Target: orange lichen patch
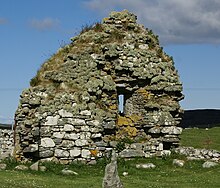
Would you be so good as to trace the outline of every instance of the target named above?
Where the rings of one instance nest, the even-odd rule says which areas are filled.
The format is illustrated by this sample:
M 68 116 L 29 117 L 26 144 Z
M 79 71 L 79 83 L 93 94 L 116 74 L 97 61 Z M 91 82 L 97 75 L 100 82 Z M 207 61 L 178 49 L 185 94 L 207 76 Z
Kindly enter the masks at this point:
M 139 115 L 137 114 L 133 114 L 129 116 L 128 116 L 134 123 L 137 122 L 143 118 Z
M 137 136 L 137 134 L 138 130 L 134 127 L 129 126 L 125 127 L 124 127 L 117 131 L 116 136 L 116 140 L 120 140 L 124 138 L 129 138 L 133 140 L 133 137 Z
M 131 127 L 129 126 L 125 128 L 124 128 L 127 133 L 129 137 L 133 137 L 137 136 L 137 129 L 135 127 Z
M 117 120 L 117 125 L 120 126 L 126 126 L 133 125 L 133 123 L 131 119 L 126 117 L 120 116 L 119 116 Z
M 108 107 L 112 110 L 116 110 L 117 109 L 117 105 L 115 104 L 111 105 Z
M 137 90 L 137 94 L 138 93 L 143 96 L 144 99 L 148 100 L 152 98 L 153 94 L 143 88 L 141 88 Z
M 90 150 L 91 156 L 92 156 L 96 157 L 99 151 L 96 149 L 92 150 Z

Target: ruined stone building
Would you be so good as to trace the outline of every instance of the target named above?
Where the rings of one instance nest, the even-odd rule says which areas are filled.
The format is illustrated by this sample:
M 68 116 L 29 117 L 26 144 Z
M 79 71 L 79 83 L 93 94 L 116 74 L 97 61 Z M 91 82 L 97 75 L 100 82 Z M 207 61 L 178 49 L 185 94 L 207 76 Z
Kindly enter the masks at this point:
M 136 16 L 126 10 L 121 12 L 112 12 L 108 18 L 104 18 L 102 23 L 97 23 L 92 27 L 86 26 L 79 35 L 72 38 L 70 44 L 63 47 L 54 55 L 44 63 L 30 83 L 30 87 L 22 92 L 19 106 L 15 115 L 15 146 L 14 155 L 17 160 L 32 160 L 45 159 L 59 161 L 65 163 L 81 160 L 89 162 L 106 155 L 114 148 L 121 157 L 150 156 L 160 156 L 167 150 L 178 145 L 179 140 L 178 136 L 183 129 L 179 127 L 182 111 L 178 102 L 183 99 L 182 86 L 172 58 L 165 53 L 159 45 L 158 37 L 154 35 L 152 31 L 137 23 Z

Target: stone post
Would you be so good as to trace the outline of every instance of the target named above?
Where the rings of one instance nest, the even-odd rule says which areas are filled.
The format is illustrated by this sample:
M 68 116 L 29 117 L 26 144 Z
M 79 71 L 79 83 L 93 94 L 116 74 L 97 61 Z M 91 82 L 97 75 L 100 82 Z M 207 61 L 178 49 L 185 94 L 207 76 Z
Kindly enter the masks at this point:
M 102 188 L 123 188 L 123 186 L 118 175 L 117 164 L 117 156 L 114 150 L 112 152 L 111 162 L 110 163 L 106 165 L 105 172 L 105 174 L 102 185 Z

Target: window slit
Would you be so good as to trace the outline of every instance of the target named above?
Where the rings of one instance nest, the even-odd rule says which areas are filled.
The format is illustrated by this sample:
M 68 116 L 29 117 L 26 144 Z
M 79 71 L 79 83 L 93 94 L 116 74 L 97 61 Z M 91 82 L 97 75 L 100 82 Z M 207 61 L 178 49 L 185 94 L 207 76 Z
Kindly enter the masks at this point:
M 118 104 L 119 102 L 118 106 L 118 110 L 120 115 L 124 115 L 125 102 L 124 98 L 124 94 L 119 94 L 118 97 Z

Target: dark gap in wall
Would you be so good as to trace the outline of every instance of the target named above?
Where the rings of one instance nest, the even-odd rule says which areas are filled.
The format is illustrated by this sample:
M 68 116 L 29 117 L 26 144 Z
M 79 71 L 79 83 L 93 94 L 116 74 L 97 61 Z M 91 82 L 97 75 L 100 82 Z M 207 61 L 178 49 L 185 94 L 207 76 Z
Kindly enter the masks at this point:
M 104 135 L 115 135 L 116 133 L 116 129 L 104 129 Z
M 173 145 L 173 143 L 171 142 L 163 142 L 163 149 L 166 150 L 170 150 Z
M 139 89 L 140 88 L 142 87 L 142 88 L 148 85 L 150 85 L 151 80 L 149 79 L 140 79 L 133 81 L 129 81 L 129 84 L 133 89 L 136 85 Z
M 97 64 L 97 69 L 99 70 L 103 70 L 105 66 L 104 64 Z
M 144 109 L 147 111 L 159 111 L 159 108 L 155 107 L 144 106 Z
M 150 134 L 152 136 L 152 138 L 158 138 L 161 137 L 161 134 L 160 133 L 157 134 L 158 133 Z M 149 133 L 148 133 L 149 134 Z
M 121 76 L 125 75 L 127 77 L 132 75 L 133 71 L 123 69 L 121 70 L 115 70 L 116 76 Z
M 26 152 L 23 153 L 25 158 L 29 158 L 34 161 L 34 162 L 39 160 L 39 152 L 38 151 L 36 152 L 30 152 L 24 153 Z
M 93 142 L 101 142 L 103 140 L 100 138 L 92 138 Z

